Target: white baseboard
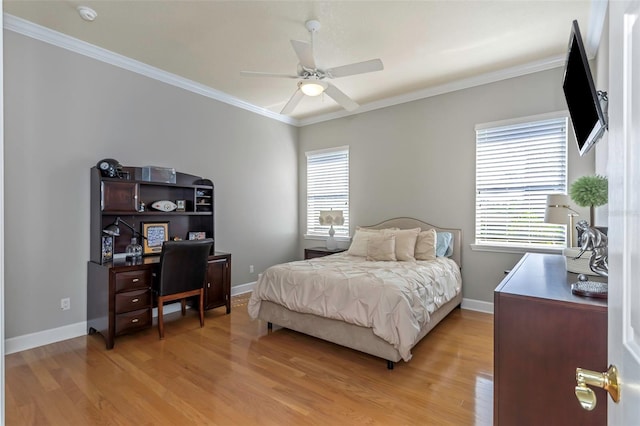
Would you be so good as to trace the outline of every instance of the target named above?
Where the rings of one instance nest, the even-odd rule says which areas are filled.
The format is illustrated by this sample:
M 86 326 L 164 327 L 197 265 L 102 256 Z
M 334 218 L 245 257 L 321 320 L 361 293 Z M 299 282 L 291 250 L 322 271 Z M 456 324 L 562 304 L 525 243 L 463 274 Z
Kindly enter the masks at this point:
M 240 285 L 233 286 L 231 289 L 231 296 L 234 296 L 250 292 L 252 292 L 256 284 L 255 280 L 254 282 L 252 282 Z
M 485 313 L 494 314 L 494 303 L 488 302 L 478 300 L 463 298 L 461 308 Z
M 11 338 L 5 339 L 5 355 L 11 354 L 17 352 L 73 338 L 87 334 L 87 322 L 81 322 L 43 331 L 15 337 Z
M 6 355 L 61 341 L 82 336 L 87 334 L 87 321 L 76 323 L 56 328 L 14 337 L 5 340 L 5 353 Z M 231 287 L 231 296 L 247 293 L 252 291 L 256 283 L 252 282 Z M 165 305 L 163 313 L 165 315 L 180 311 L 180 302 Z M 152 318 L 157 318 L 157 308 L 153 308 Z
M 5 353 L 6 355 L 61 341 L 85 335 L 87 334 L 87 321 L 81 322 L 43 331 L 6 339 L 5 342 Z M 463 299 L 461 308 L 493 314 L 493 303 L 469 299 Z M 255 286 L 256 281 L 231 287 L 231 295 L 234 296 L 251 292 Z M 180 304 L 177 302 L 165 306 L 164 311 L 164 315 L 180 311 Z M 157 318 L 157 308 L 153 308 L 153 318 Z
M 78 323 L 16 337 L 10 338 L 5 340 L 5 354 L 9 354 L 22 351 L 49 344 L 85 335 L 88 333 L 87 322 L 83 321 Z M 175 303 L 165 305 L 163 312 L 163 316 L 169 314 L 180 311 L 181 307 L 179 301 Z M 153 308 L 152 317 L 157 319 L 157 308 Z

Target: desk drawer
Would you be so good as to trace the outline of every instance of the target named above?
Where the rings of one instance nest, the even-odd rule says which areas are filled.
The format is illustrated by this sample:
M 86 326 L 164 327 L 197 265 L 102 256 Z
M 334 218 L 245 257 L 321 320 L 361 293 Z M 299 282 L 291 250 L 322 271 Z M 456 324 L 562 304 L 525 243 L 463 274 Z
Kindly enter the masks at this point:
M 115 312 L 118 314 L 151 307 L 151 292 L 149 288 L 142 289 L 133 291 L 117 293 L 115 296 Z
M 119 272 L 115 274 L 115 291 L 118 292 L 151 287 L 151 270 L 134 270 L 136 271 Z
M 125 333 L 142 328 L 146 328 L 152 324 L 152 313 L 151 308 L 147 308 L 117 315 L 115 317 L 115 329 L 116 335 Z

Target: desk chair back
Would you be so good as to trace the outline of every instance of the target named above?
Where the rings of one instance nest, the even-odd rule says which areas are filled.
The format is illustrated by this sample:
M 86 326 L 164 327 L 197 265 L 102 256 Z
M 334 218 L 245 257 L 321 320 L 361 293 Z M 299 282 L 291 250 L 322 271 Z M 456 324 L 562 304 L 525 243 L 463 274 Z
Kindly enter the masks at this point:
M 213 239 L 203 240 L 175 241 L 168 241 L 164 243 L 160 259 L 159 277 L 157 282 L 156 291 L 158 310 L 158 324 L 160 339 L 164 339 L 163 304 L 168 301 L 181 300 L 183 316 L 186 312 L 186 297 L 199 296 L 199 308 L 201 328 L 204 324 L 204 312 L 203 308 L 204 296 L 204 285 L 207 273 L 207 261 L 213 245 Z

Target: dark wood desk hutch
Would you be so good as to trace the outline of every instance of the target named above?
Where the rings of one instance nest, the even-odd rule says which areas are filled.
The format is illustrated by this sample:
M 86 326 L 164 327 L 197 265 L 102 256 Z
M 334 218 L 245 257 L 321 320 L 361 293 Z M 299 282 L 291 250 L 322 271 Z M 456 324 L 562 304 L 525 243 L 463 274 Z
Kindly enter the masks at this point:
M 158 182 L 143 180 L 143 167 L 122 167 L 121 178 L 103 177 L 97 167 L 92 167 L 91 172 L 90 257 L 88 264 L 87 321 L 89 334 L 99 332 L 105 338 L 107 350 L 113 348 L 115 336 L 137 331 L 152 326 L 153 299 L 152 295 L 153 281 L 159 262 L 159 254 L 154 254 L 132 259 L 123 258 L 126 246 L 130 243 L 133 232 L 126 227 L 121 227 L 121 235 L 114 238 L 112 251 L 114 255 L 112 260 L 104 260 L 102 246 L 103 230 L 119 218 L 138 232 L 142 232 L 142 224 L 150 222 L 168 222 L 169 238 L 189 239 L 189 232 L 203 232 L 206 238 L 214 238 L 214 187 L 201 177 L 178 172 L 175 173 L 175 183 Z M 205 310 L 225 306 L 227 315 L 231 310 L 230 287 L 231 254 L 216 252 L 210 254 L 207 281 L 205 285 Z M 184 200 L 184 210 L 161 211 L 151 208 L 152 203 L 161 200 L 173 201 Z

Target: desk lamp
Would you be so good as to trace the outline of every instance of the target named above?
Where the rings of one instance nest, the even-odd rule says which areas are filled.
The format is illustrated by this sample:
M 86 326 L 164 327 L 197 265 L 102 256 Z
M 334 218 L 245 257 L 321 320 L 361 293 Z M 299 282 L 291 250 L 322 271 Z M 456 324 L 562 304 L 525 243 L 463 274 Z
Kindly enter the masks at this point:
M 137 239 L 136 234 L 140 235 L 144 239 L 144 235 L 134 229 L 134 228 L 119 217 L 118 216 L 114 222 L 103 229 L 103 233 L 116 237 L 120 236 L 120 231 L 119 224 L 122 224 L 129 228 L 132 232 L 131 243 L 126 247 L 125 251 L 127 257 L 142 257 L 142 246 L 137 243 Z

